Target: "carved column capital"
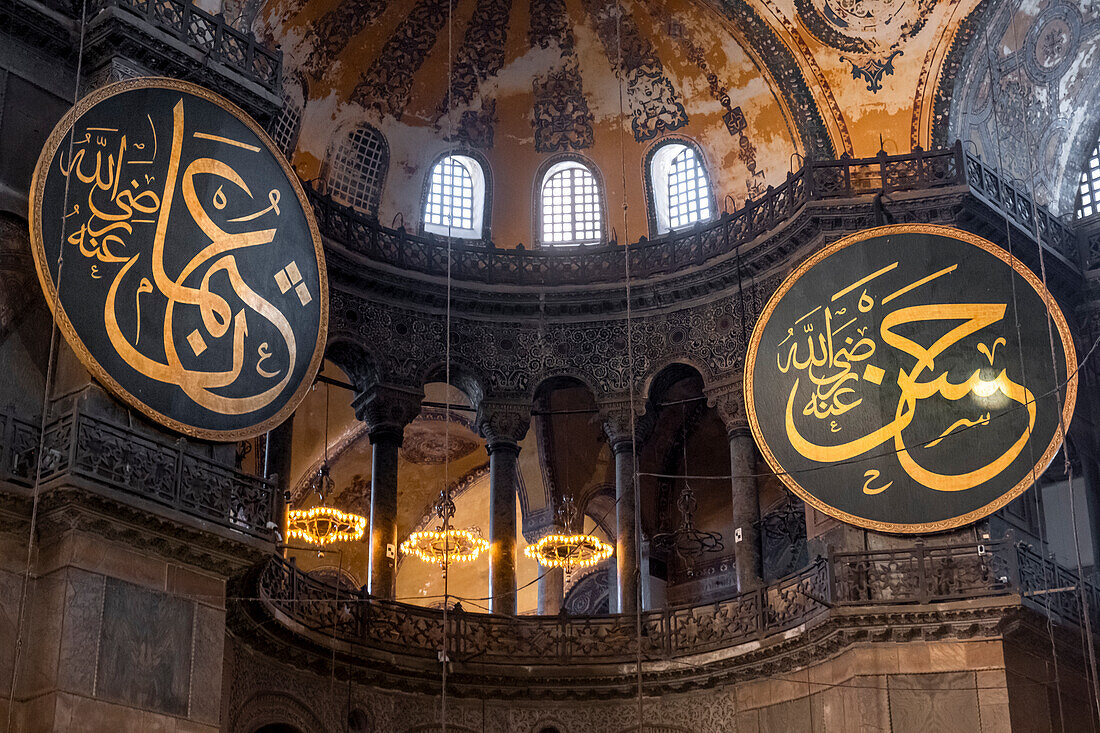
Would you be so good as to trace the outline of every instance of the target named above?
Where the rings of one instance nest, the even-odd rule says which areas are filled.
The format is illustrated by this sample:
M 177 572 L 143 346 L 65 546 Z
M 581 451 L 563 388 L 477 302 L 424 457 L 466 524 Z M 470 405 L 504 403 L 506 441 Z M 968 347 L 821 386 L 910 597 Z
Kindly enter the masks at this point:
M 489 452 L 502 448 L 518 449 L 518 444 L 525 436 L 531 424 L 531 407 L 528 402 L 486 399 L 481 401 L 478 406 L 476 422 L 480 435 L 485 438 Z
M 357 418 L 366 424 L 372 443 L 380 437 L 385 436 L 395 437 L 399 444 L 405 427 L 420 413 L 423 394 L 421 390 L 416 390 L 390 385 L 375 384 L 357 395 L 352 404 Z
M 603 429 L 613 453 L 628 449 L 634 442 L 641 443 L 647 438 L 652 429 L 654 420 L 652 415 L 646 413 L 644 400 L 635 397 L 632 410 L 629 395 L 618 395 L 598 402 L 599 414 Z
M 739 380 L 736 384 L 725 384 L 706 390 L 707 404 L 716 411 L 726 427 L 727 435 L 731 440 L 736 437 L 742 437 L 751 435 L 745 407 L 742 386 Z

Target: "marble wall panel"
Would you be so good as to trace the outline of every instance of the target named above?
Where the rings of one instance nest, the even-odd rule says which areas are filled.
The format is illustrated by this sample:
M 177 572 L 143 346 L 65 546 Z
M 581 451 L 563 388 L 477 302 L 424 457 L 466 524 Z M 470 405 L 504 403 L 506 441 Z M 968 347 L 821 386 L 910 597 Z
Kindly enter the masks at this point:
M 143 708 L 182 716 L 188 714 L 194 605 L 180 599 L 153 592 L 132 584 L 109 578 L 106 582 L 103 621 L 96 681 L 96 695 L 104 699 Z
M 893 675 L 888 680 L 890 713 L 892 733 L 926 733 L 933 730 L 942 733 L 971 733 L 980 730 L 978 716 L 978 703 L 975 674 L 971 672 Z

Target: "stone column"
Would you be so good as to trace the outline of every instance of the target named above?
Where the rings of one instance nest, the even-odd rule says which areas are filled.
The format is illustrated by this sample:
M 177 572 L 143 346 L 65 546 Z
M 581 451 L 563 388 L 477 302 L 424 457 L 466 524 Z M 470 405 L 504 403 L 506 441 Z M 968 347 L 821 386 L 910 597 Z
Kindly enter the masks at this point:
M 540 568 L 541 575 L 538 584 L 538 612 L 542 615 L 557 615 L 562 611 L 564 596 L 564 570 L 560 568 L 546 569 Z
M 604 428 L 615 462 L 616 492 L 616 588 L 611 592 L 617 603 L 617 612 L 625 614 L 634 613 L 638 610 L 639 582 L 639 550 L 636 518 L 638 489 L 635 479 L 635 444 L 640 442 L 647 431 L 641 421 L 644 410 L 642 404 L 637 404 L 632 414 L 628 400 L 619 400 L 603 409 Z M 635 422 L 632 427 L 632 416 Z
M 717 410 L 726 427 L 730 450 L 731 480 L 731 502 L 734 531 L 732 538 L 739 592 L 750 590 L 762 584 L 760 543 L 758 525 L 760 517 L 758 486 L 754 475 L 756 471 L 756 449 L 743 408 L 743 397 L 739 388 L 728 388 L 718 393 L 708 395 L 709 401 Z
M 760 544 L 758 525 L 760 516 L 758 487 L 754 476 L 756 465 L 756 450 L 747 421 L 728 427 L 731 465 L 732 510 L 735 524 L 734 551 L 739 593 L 757 587 L 762 583 Z M 736 537 L 740 531 L 740 540 Z
M 367 587 L 370 594 L 378 597 L 391 599 L 395 597 L 397 530 L 398 459 L 405 426 L 419 414 L 422 393 L 398 387 L 375 385 L 359 395 L 353 403 L 358 418 L 366 423 L 372 448 L 372 462 L 369 531 L 369 561 Z
M 477 420 L 480 433 L 486 440 L 490 463 L 490 612 L 508 615 L 516 615 L 516 518 L 519 444 L 530 426 L 530 405 L 524 402 L 500 402 L 483 400 L 479 406 Z

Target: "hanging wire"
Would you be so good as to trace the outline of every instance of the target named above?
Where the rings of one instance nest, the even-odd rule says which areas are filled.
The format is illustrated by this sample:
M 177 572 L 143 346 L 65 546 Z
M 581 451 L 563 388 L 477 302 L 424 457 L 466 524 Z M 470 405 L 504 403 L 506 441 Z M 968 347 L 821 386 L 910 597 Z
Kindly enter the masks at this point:
M 451 503 L 449 472 L 450 452 L 451 324 L 452 292 L 452 235 L 453 209 L 448 221 L 446 241 L 447 247 L 445 335 L 445 383 L 447 394 L 444 412 L 444 504 Z M 444 590 L 442 615 L 441 652 L 441 733 L 447 733 L 447 696 L 448 644 L 449 567 L 450 557 L 446 538 L 442 570 Z M 453 18 L 454 0 L 448 0 L 447 35 L 448 39 L 447 58 L 447 116 L 448 138 L 453 137 Z M 444 511 L 443 525 L 445 538 L 449 537 L 451 517 Z
M 1052 656 L 1055 688 L 1057 692 L 1059 720 L 1064 730 L 1065 723 L 1061 689 L 1060 672 L 1049 595 L 1045 595 L 1042 604 L 1046 612 L 1046 628 Z M 990 51 L 988 34 L 985 39 L 987 68 L 990 80 L 990 90 L 994 135 L 996 139 L 997 168 L 1006 176 L 1001 140 L 995 79 Z M 1040 545 L 1045 551 L 1046 545 L 1045 531 L 1040 494 L 1039 477 L 1035 468 L 1034 449 L 1029 430 L 1028 448 L 1032 466 L 1031 477 L 1031 490 L 1035 509 Z M 1013 274 L 1010 279 L 1013 302 L 1014 322 L 1017 343 L 1022 344 L 1021 333 L 1016 305 L 1016 279 Z M 1011 223 L 1002 199 L 1002 208 L 1007 248 L 1010 256 L 1014 256 Z M 1048 587 L 1053 587 L 1047 563 L 1043 563 L 1044 584 Z M 1022 348 L 1018 353 L 1023 382 L 1026 389 L 1026 372 L 1024 368 Z
M 1091 672 L 1093 702 L 1100 719 L 1100 680 L 1097 675 L 1097 662 L 1087 595 L 1084 591 L 1085 580 L 1082 565 L 1072 465 L 1069 455 L 1069 444 L 1063 412 L 1058 408 L 1059 435 L 1061 439 L 1069 502 L 1078 582 L 1077 589 L 1087 641 L 1089 668 Z M 1023 113 L 1024 146 L 1026 153 L 1030 183 L 1033 234 L 1037 250 L 1042 284 L 1048 291 L 1045 255 L 1039 223 L 1035 167 L 1027 108 Z M 1048 308 L 1046 318 L 1052 372 L 1057 376 L 1057 363 L 1053 320 Z M 1015 12 L 1011 21 L 1014 39 L 1020 39 L 1016 27 L 1017 20 Z M 1036 102 L 1033 86 L 1028 108 Z M 1062 395 L 1058 388 L 1056 405 L 1062 405 Z M 1000 156 L 1000 138 L 998 134 L 998 153 Z M 991 73 L 990 83 L 992 90 L 993 82 Z M 1065 348 L 1074 348 L 1071 343 Z
M 34 542 L 40 499 L 45 449 L 45 440 L 50 394 L 55 376 L 55 360 L 58 356 L 58 343 L 60 337 L 55 318 L 51 318 L 50 342 L 46 374 L 43 389 L 34 482 L 32 492 L 31 516 L 29 520 L 25 568 L 20 586 L 20 595 L 16 625 L 16 637 L 13 655 L 7 714 L 6 729 L 11 732 L 14 710 L 14 700 L 24 636 L 24 626 L 34 548 Z M 56 280 L 51 313 L 59 313 L 64 260 L 65 214 L 68 208 L 70 178 L 66 177 L 61 212 L 61 229 L 62 245 L 58 250 Z M 82 0 L 79 39 L 72 102 L 73 110 L 79 100 L 83 69 L 82 65 L 87 25 L 87 0 Z M 71 161 L 75 141 L 76 119 L 74 119 L 68 135 L 68 156 Z
M 623 248 L 626 310 L 625 328 L 626 332 L 627 360 L 626 376 L 628 388 L 632 469 L 631 473 L 634 504 L 634 533 L 635 567 L 633 580 L 635 600 L 636 666 L 638 730 L 642 730 L 644 722 L 643 676 L 642 669 L 642 628 L 641 617 L 642 607 L 641 576 L 642 568 L 639 469 L 637 449 L 632 314 L 631 262 L 630 258 L 629 209 L 626 186 L 625 136 L 626 118 L 623 88 L 623 65 L 622 32 L 623 16 L 626 10 L 621 4 L 615 4 L 617 57 L 616 72 L 619 112 L 619 143 L 621 175 L 622 215 L 624 234 Z

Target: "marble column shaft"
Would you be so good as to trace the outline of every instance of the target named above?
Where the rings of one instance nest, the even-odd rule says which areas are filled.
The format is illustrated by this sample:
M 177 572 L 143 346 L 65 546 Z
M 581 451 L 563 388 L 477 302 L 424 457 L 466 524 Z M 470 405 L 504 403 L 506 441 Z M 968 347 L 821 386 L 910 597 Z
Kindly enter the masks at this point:
M 387 427 L 371 431 L 369 435 L 372 447 L 372 471 L 371 478 L 368 592 L 377 597 L 392 599 L 396 594 L 397 503 L 399 450 L 403 439 L 402 432 L 394 427 Z
M 617 595 L 618 613 L 635 613 L 638 608 L 639 575 L 638 556 L 638 538 L 636 528 L 637 490 L 634 478 L 634 452 L 631 440 L 621 440 L 612 444 L 612 450 L 615 458 L 616 484 L 616 512 L 617 526 L 616 537 Z
M 517 530 L 516 521 L 519 445 L 530 426 L 531 417 L 529 403 L 517 400 L 485 400 L 479 405 L 477 420 L 480 434 L 486 439 L 490 470 L 490 612 L 514 616 L 516 612 L 516 566 Z
M 556 615 L 560 613 L 563 607 L 564 595 L 564 570 L 560 568 L 540 568 L 540 577 L 538 583 L 538 613 L 544 615 Z
M 489 607 L 491 612 L 512 615 L 516 614 L 516 491 L 519 447 L 513 442 L 499 442 L 488 446 L 490 461 L 490 598 Z
M 733 545 L 739 591 L 743 592 L 761 585 L 761 558 L 758 525 L 760 516 L 758 487 L 755 479 L 756 451 L 748 424 L 736 424 L 728 431 L 731 465 L 731 475 L 732 511 L 735 530 Z M 741 534 L 739 542 L 735 536 L 739 529 Z
M 353 402 L 356 416 L 366 424 L 372 448 L 372 462 L 369 528 L 368 592 L 379 597 L 395 598 L 396 573 L 398 462 L 404 429 L 419 413 L 423 393 L 393 386 L 374 384 L 364 389 Z M 389 557 L 388 548 L 391 543 L 394 547 L 393 557 Z

